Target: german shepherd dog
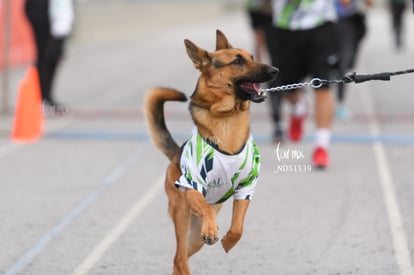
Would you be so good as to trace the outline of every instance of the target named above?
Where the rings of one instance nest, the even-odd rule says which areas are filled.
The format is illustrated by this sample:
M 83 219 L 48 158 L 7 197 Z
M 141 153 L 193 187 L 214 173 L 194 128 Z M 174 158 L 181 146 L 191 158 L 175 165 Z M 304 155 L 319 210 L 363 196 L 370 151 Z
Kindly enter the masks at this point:
M 192 137 L 180 148 L 174 140 L 166 126 L 164 116 L 164 102 L 169 101 L 187 101 L 186 95 L 176 90 L 168 88 L 153 88 L 147 95 L 145 101 L 146 122 L 152 141 L 170 160 L 165 179 L 165 190 L 169 200 L 169 212 L 174 223 L 177 242 L 173 274 L 190 274 L 188 259 L 205 244 L 213 245 L 219 238 L 216 216 L 223 202 L 230 197 L 234 197 L 231 226 L 220 242 L 226 253 L 238 242 L 242 235 L 244 219 L 257 178 L 260 165 L 260 156 L 249 131 L 249 110 L 250 102 L 263 102 L 266 96 L 259 90 L 260 84 L 274 79 L 278 72 L 276 68 L 255 62 L 251 54 L 244 50 L 232 47 L 223 32 L 216 30 L 216 52 L 209 52 L 199 47 L 189 40 L 184 40 L 187 53 L 194 65 L 201 73 L 194 91 L 190 98 L 189 110 L 195 126 Z

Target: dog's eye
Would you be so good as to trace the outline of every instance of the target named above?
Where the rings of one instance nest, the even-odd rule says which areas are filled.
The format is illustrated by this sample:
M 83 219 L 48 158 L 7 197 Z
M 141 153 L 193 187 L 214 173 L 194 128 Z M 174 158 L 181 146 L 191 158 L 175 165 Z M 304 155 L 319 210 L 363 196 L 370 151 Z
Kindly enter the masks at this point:
M 242 58 L 238 57 L 232 62 L 232 63 L 236 65 L 238 65 L 242 64 L 243 60 Z

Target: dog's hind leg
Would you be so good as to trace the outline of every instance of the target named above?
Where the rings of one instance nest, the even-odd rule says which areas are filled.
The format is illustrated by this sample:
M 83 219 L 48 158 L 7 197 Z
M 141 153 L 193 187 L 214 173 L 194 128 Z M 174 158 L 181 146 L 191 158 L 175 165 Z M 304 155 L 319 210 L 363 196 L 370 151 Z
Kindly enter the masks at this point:
M 183 192 L 176 188 L 174 183 L 181 175 L 178 158 L 175 158 L 168 168 L 165 183 L 165 188 L 169 201 L 169 213 L 174 223 L 176 238 L 176 253 L 174 259 L 174 268 L 173 275 L 190 275 L 190 271 L 188 263 L 188 258 L 187 241 L 189 230 L 191 213 Z
M 186 205 L 185 200 L 181 200 L 179 203 L 175 202 L 175 205 L 170 208 L 171 217 L 172 217 L 174 224 L 176 236 L 176 253 L 174 259 L 174 268 L 173 275 L 191 275 L 189 268 L 188 261 L 188 254 L 187 243 L 188 233 L 190 222 L 190 216 L 191 214 L 189 209 Z
M 200 234 L 201 234 L 201 218 L 191 213 L 190 231 L 188 237 L 188 257 L 192 256 L 194 254 L 200 250 L 204 244 L 204 243 L 201 238 Z

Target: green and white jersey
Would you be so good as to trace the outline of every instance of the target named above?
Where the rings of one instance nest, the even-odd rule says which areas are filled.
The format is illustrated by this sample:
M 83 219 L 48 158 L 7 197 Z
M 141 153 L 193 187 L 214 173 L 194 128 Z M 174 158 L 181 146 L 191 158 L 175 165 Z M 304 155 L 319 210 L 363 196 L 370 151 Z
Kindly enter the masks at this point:
M 222 203 L 232 196 L 236 199 L 251 199 L 257 182 L 260 168 L 260 155 L 251 135 L 244 147 L 240 152 L 234 155 L 229 155 L 219 151 L 207 142 L 201 137 L 196 129 L 194 129 L 191 137 L 184 146 L 180 161 L 182 176 L 174 183 L 181 189 L 193 189 L 202 193 L 206 201 L 210 204 Z
M 273 0 L 273 20 L 276 27 L 289 30 L 306 30 L 315 28 L 322 25 L 327 22 L 334 21 L 337 19 L 334 0 Z

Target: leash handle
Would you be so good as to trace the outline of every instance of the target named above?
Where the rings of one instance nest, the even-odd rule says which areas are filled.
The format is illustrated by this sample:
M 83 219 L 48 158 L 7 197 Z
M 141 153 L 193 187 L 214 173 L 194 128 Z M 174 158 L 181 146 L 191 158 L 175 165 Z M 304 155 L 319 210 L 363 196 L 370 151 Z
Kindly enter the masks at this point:
M 391 73 L 387 72 L 380 73 L 374 74 L 356 74 L 354 71 L 353 73 L 349 73 L 345 75 L 345 76 L 341 78 L 341 81 L 345 83 L 352 83 L 350 82 L 360 83 L 368 81 L 375 80 L 389 81 L 391 78 Z

